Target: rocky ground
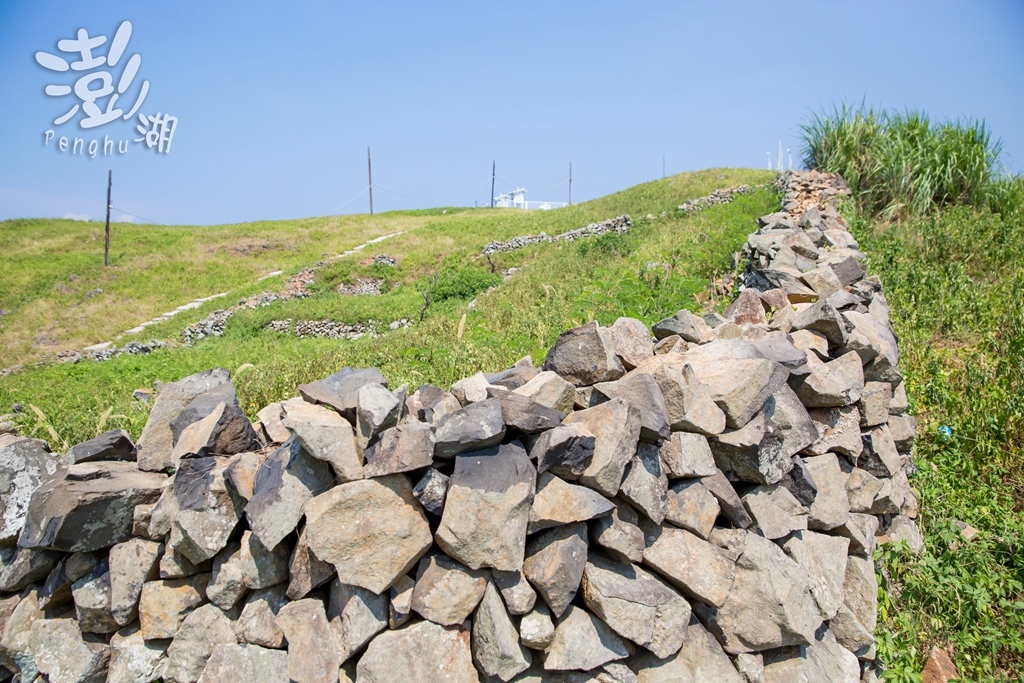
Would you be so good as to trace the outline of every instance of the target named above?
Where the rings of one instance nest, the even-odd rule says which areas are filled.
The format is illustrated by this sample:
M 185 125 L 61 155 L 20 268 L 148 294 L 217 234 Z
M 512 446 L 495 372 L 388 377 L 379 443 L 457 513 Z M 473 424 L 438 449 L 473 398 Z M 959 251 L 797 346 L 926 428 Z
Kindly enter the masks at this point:
M 11 483 L 0 495 L 0 664 L 23 681 L 327 682 L 452 681 L 659 683 L 682 681 L 767 683 L 880 681 L 874 646 L 877 585 L 871 555 L 876 543 L 898 539 L 919 546 L 916 501 L 908 483 L 914 434 L 881 284 L 862 270 L 862 256 L 833 204 L 846 190 L 834 176 L 805 173 L 784 176 L 785 211 L 764 217 L 748 241 L 744 291 L 722 315 L 697 316 L 684 310 L 650 328 L 624 317 L 608 328 L 591 323 L 562 334 L 539 369 L 526 358 L 503 372 L 470 376 L 449 387 L 390 388 L 379 370 L 347 368 L 297 389 L 300 396 L 264 407 L 253 425 L 240 410 L 228 372 L 212 369 L 161 387 L 137 445 L 116 429 L 58 455 L 34 439 L 0 435 L 0 476 Z

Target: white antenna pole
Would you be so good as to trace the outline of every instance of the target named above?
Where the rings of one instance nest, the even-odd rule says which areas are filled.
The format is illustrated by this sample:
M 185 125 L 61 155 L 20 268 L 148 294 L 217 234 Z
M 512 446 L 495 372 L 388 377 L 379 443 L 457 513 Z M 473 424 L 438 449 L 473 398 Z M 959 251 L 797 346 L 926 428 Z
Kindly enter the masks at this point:
M 783 158 L 783 151 L 781 139 L 780 138 L 779 143 L 777 162 L 777 171 L 781 172 L 782 168 Z
M 792 170 L 793 166 L 792 165 L 792 161 L 791 148 L 787 148 L 786 153 L 787 151 L 788 161 L 788 170 Z
M 768 160 L 768 170 L 771 171 L 772 169 L 772 165 L 771 156 L 770 152 L 766 152 L 766 153 Z

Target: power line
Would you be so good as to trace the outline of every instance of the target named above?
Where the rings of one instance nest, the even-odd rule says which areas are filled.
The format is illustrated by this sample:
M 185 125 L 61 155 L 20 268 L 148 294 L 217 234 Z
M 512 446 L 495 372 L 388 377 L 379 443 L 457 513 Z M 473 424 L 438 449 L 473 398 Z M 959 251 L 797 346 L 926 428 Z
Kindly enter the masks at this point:
M 132 217 L 142 221 L 148 223 L 159 225 L 163 227 L 172 227 L 165 224 L 130 213 L 121 209 L 117 207 L 111 206 L 111 208 L 121 213 Z
M 378 184 L 374 186 L 377 189 L 396 196 L 416 201 L 430 201 L 422 198 L 409 196 L 389 190 L 383 187 Z
M 364 194 L 368 190 L 370 186 L 364 187 L 360 192 L 347 201 L 343 203 L 331 210 L 333 212 L 346 206 L 354 201 Z

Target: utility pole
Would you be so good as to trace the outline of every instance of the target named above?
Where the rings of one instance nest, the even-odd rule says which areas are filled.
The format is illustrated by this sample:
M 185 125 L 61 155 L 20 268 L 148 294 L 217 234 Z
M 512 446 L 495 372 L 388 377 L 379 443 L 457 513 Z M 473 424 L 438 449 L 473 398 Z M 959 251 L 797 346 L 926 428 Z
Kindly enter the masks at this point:
M 106 216 L 105 233 L 104 256 L 104 265 L 105 267 L 109 266 L 110 225 L 111 198 L 112 182 L 112 170 L 108 170 L 108 182 L 107 203 Z
M 367 149 L 368 167 L 369 191 L 369 201 L 370 213 L 371 217 L 374 213 L 373 206 L 373 194 L 372 171 L 372 166 L 370 153 L 370 149 L 369 145 Z
M 572 205 L 572 199 L 571 195 L 572 191 L 572 163 L 570 160 L 569 167 L 569 202 L 568 200 L 569 205 Z
M 496 161 L 492 161 L 492 176 L 491 195 L 490 208 L 494 209 L 494 199 L 496 171 Z

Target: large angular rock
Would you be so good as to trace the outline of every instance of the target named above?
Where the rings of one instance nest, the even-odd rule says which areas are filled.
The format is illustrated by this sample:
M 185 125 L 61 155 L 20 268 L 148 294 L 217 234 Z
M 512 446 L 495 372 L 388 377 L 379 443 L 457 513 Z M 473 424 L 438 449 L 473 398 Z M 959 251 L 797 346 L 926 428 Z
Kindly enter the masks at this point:
M 366 464 L 363 468 L 363 477 L 373 477 L 411 471 L 429 467 L 433 464 L 433 454 L 435 446 L 432 426 L 424 423 L 416 422 L 408 422 L 384 431 L 377 442 L 365 451 Z
M 712 452 L 707 439 L 704 435 L 685 432 L 674 432 L 671 437 L 662 443 L 659 449 L 659 453 L 666 469 L 666 473 L 670 479 L 689 478 L 712 476 L 717 470 Z
M 423 475 L 413 489 L 413 494 L 427 512 L 438 516 L 442 515 L 450 481 L 449 477 L 434 468 L 430 468 Z
M 482 401 L 488 398 L 487 389 L 497 387 L 490 383 L 486 375 L 482 371 L 471 376 L 464 378 L 454 383 L 451 388 L 452 393 L 458 400 L 463 405 Z
M 577 523 L 546 530 L 532 537 L 526 548 L 526 556 L 523 566 L 523 572 L 550 608 L 554 616 L 561 617 L 577 592 L 587 559 L 588 545 L 586 523 Z
M 529 667 L 532 662 L 531 654 L 519 644 L 519 635 L 507 613 L 501 597 L 492 583 L 488 582 L 484 595 L 475 614 L 472 626 L 472 645 L 474 660 L 480 669 L 486 676 L 504 681 L 508 681 Z
M 725 552 L 708 542 L 682 529 L 650 527 L 645 530 L 646 547 L 643 554 L 643 564 L 652 569 L 687 596 L 714 606 L 719 606 L 725 603 L 732 587 L 735 571 L 735 564 Z
M 277 614 L 288 601 L 283 583 L 269 588 L 254 591 L 247 596 L 245 604 L 235 625 L 235 631 L 238 641 L 275 649 L 284 647 L 284 633 L 277 624 Z
M 497 570 L 492 570 L 491 572 L 494 583 L 504 599 L 510 614 L 515 615 L 522 615 L 531 611 L 535 606 L 537 594 L 528 581 L 522 571 L 509 572 Z
M 39 672 L 47 675 L 47 680 L 53 683 L 89 683 L 106 680 L 106 671 L 110 654 L 110 648 L 102 643 L 89 642 L 84 640 L 74 619 L 57 618 L 55 619 L 40 619 L 32 624 L 32 637 L 37 651 L 36 662 Z
M 422 558 L 417 571 L 416 583 L 412 593 L 411 608 L 425 618 L 445 626 L 457 625 L 465 621 L 477 606 L 483 595 L 487 584 L 487 575 L 484 571 L 470 569 L 441 553 Z
M 659 657 L 667 657 L 678 651 L 684 639 L 691 612 L 689 603 L 653 575 L 634 565 L 613 562 L 593 553 L 587 562 L 582 581 L 583 598 L 588 608 L 619 635 L 646 648 Z
M 110 683 L 154 683 L 162 678 L 166 661 L 167 641 L 145 641 L 137 624 L 123 629 L 113 636 L 110 641 L 111 653 L 106 681 Z
M 345 661 L 362 650 L 375 635 L 388 627 L 389 600 L 387 594 L 376 594 L 359 587 L 347 585 L 335 580 L 331 586 L 330 598 L 327 610 L 327 616 L 338 646 L 341 661 Z
M 178 465 L 173 455 L 175 437 L 171 429 L 171 424 L 186 408 L 193 400 L 205 392 L 229 382 L 229 372 L 222 367 L 188 376 L 176 382 L 164 385 L 154 402 L 149 418 L 137 443 L 137 458 L 139 468 L 146 471 L 160 471 Z
M 629 464 L 620 488 L 620 495 L 643 513 L 656 524 L 660 524 L 664 519 L 668 509 L 667 491 L 668 487 L 668 479 L 661 462 L 658 448 L 650 444 L 640 443 L 637 452 Z
M 346 483 L 336 487 L 310 500 L 305 507 L 307 522 L 305 531 L 310 550 L 321 560 L 333 564 L 342 583 L 361 587 L 376 593 L 382 592 L 409 570 L 431 545 L 431 534 L 425 515 L 413 496 L 411 487 L 406 477 L 399 474 Z
M 439 683 L 478 683 L 479 677 L 472 660 L 469 632 L 458 627 L 444 627 L 429 621 L 421 621 L 397 630 L 384 632 L 373 639 L 357 664 L 356 679 L 361 683 L 409 683 L 413 681 L 435 681 Z
M 279 650 L 267 649 L 253 644 L 218 644 L 214 649 L 197 683 L 274 683 L 288 679 L 288 653 Z
M 157 579 L 158 560 L 163 550 L 163 543 L 139 538 L 133 538 L 110 549 L 109 558 L 111 615 L 118 626 L 124 626 L 134 620 L 137 615 L 138 602 L 145 582 Z
M 808 527 L 820 531 L 828 531 L 844 525 L 850 517 L 850 503 L 838 459 L 833 453 L 820 456 L 805 458 L 804 463 L 811 475 L 817 487 L 817 494 L 809 509 Z
M 790 455 L 785 450 L 785 438 L 773 421 L 763 412 L 758 414 L 740 429 L 730 430 L 711 438 L 709 442 L 717 466 L 737 479 L 762 484 L 777 484 L 793 465 Z
M 215 605 L 224 610 L 231 609 L 244 597 L 248 590 L 241 581 L 241 550 L 239 541 L 231 541 L 213 560 L 211 581 L 206 590 L 207 598 Z
M 814 422 L 796 394 L 788 385 L 783 385 L 765 404 L 765 415 L 779 430 L 783 438 L 783 442 L 781 448 L 786 457 L 790 457 L 800 452 L 817 441 L 819 435 L 818 430 Z
M 811 580 L 811 591 L 823 620 L 831 620 L 839 610 L 843 602 L 843 591 L 849 545 L 848 539 L 809 531 L 798 531 L 781 545 L 787 555 L 796 562 Z
M 594 453 L 590 463 L 579 478 L 580 483 L 590 487 L 607 496 L 613 496 L 617 494 L 628 464 L 635 455 L 641 429 L 640 411 L 620 399 L 616 398 L 588 409 L 574 412 L 565 419 L 565 424 L 582 424 L 595 436 Z
M 389 603 L 388 626 L 392 629 L 396 629 L 404 625 L 412 618 L 411 605 L 412 594 L 416 583 L 409 576 L 402 576 L 388 591 Z
M 240 453 L 232 458 L 224 474 L 225 478 L 237 494 L 247 501 L 252 498 L 255 479 L 260 468 L 269 455 L 261 452 Z
M 687 530 L 705 539 L 709 537 L 721 509 L 717 500 L 699 479 L 677 481 L 668 491 L 667 496 L 668 505 L 665 519 L 673 525 Z
M 807 529 L 807 511 L 787 489 L 779 485 L 759 486 L 748 493 L 741 499 L 764 537 L 773 540 L 783 538 L 795 531 Z
M 234 389 L 230 383 L 226 383 L 197 396 L 170 425 L 174 439 L 173 460 L 179 460 L 184 456 L 230 455 L 253 450 L 258 445 L 258 438 L 247 417 L 238 405 Z
M 888 325 L 869 313 L 862 313 L 855 311 L 847 311 L 842 314 L 847 322 L 853 329 L 844 348 L 849 351 L 858 352 L 865 366 L 865 375 L 869 381 L 881 381 L 890 383 L 894 388 L 900 384 L 902 379 L 897 368 L 899 353 L 896 338 Z
M 860 413 L 855 405 L 811 410 L 809 414 L 819 433 L 819 438 L 807 448 L 806 452 L 812 455 L 823 455 L 830 452 L 845 456 L 852 464 L 856 464 L 863 449 L 859 420 Z
M 30 501 L 36 490 L 42 485 L 58 477 L 63 468 L 60 457 L 45 450 L 37 440 L 11 435 L 0 435 L 0 545 L 6 545 L 16 540 L 24 525 Z
M 25 548 L 47 548 L 69 552 L 98 550 L 127 540 L 131 535 L 135 505 L 157 502 L 165 479 L 163 475 L 139 471 L 133 462 L 96 462 L 69 466 L 62 475 L 49 480 L 37 489 L 28 508 L 24 526 L 18 544 Z
M 639 683 L 748 683 L 746 679 L 739 673 L 714 637 L 702 626 L 695 616 L 692 616 L 683 634 L 683 643 L 679 652 L 665 658 L 659 658 L 651 653 L 638 653 L 633 661 Z
M 587 386 L 617 379 L 626 371 L 615 352 L 613 336 L 605 328 L 601 328 L 595 321 L 563 333 L 559 336 L 554 345 L 549 351 L 543 369 L 553 371 L 576 386 Z
M 828 301 L 820 301 L 797 313 L 793 323 L 793 330 L 810 330 L 818 332 L 826 336 L 835 346 L 841 346 L 845 344 L 848 338 L 847 321 Z
M 173 641 L 167 649 L 167 661 L 163 678 L 169 683 L 193 683 L 199 679 L 216 646 L 236 643 L 233 623 L 229 616 L 212 604 L 206 604 L 189 613 L 184 619 Z
M 843 587 L 843 602 L 836 615 L 830 622 L 830 629 L 839 643 L 847 649 L 856 654 L 864 653 L 875 643 L 874 634 L 877 623 L 877 579 L 872 559 L 854 556 L 850 556 L 847 561 Z
M 121 429 L 106 431 L 93 439 L 77 444 L 70 449 L 65 457 L 69 464 L 94 461 L 113 460 L 136 461 L 137 452 L 128 433 Z
M 288 679 L 297 683 L 334 683 L 338 678 L 338 673 L 342 662 L 336 641 L 327 619 L 323 603 L 313 599 L 304 599 L 284 605 L 277 615 L 277 623 L 284 633 L 288 644 Z
M 644 535 L 638 524 L 638 514 L 630 505 L 623 503 L 618 505 L 611 515 L 598 518 L 590 523 L 590 538 L 614 558 L 620 561 L 637 563 L 642 560 L 645 543 Z
M 723 312 L 724 317 L 730 319 L 738 325 L 753 324 L 767 324 L 767 318 L 758 291 L 751 289 L 745 289 Z
M 859 401 L 864 387 L 864 374 L 860 357 L 854 352 L 850 352 L 832 361 L 825 363 L 821 361 L 812 353 L 807 355 L 810 374 L 794 381 L 796 394 L 807 408 L 825 408 L 852 405 Z
M 708 390 L 700 383 L 691 367 L 687 364 L 679 368 L 663 363 L 654 365 L 652 374 L 662 393 L 668 420 L 672 431 L 691 431 L 709 435 L 721 433 L 726 427 L 726 415 L 713 400 Z
M 291 438 L 268 458 L 259 469 L 253 484 L 253 495 L 245 506 L 245 513 L 252 531 L 267 548 L 273 548 L 295 529 L 303 514 L 303 507 L 307 501 L 329 488 L 335 476 L 327 462 L 312 457 L 303 449 L 297 439 Z
M 673 316 L 657 323 L 651 328 L 655 338 L 660 340 L 672 335 L 677 335 L 687 342 L 701 344 L 711 339 L 713 335 L 711 329 L 704 320 L 686 309 L 682 309 Z
M 210 574 L 204 573 L 181 579 L 151 581 L 144 584 L 139 601 L 139 617 L 142 636 L 146 640 L 173 638 L 177 632 L 185 616 L 206 601 L 205 592 L 210 580 Z
M 651 375 L 642 373 L 632 373 L 617 381 L 597 383 L 593 387 L 594 394 L 608 399 L 619 398 L 640 411 L 641 421 L 640 439 L 649 443 L 655 443 L 662 439 L 668 438 L 670 434 L 670 425 L 663 395 L 659 385 Z
M 360 447 L 365 448 L 380 432 L 396 425 L 400 416 L 404 399 L 399 397 L 380 384 L 370 383 L 361 387 L 357 394 L 356 427 L 356 436 Z
M 455 559 L 474 569 L 485 567 L 508 571 L 522 569 L 526 532 L 536 484 L 536 471 L 525 451 L 516 441 L 498 447 L 457 456 L 444 510 L 435 539 L 442 550 Z
M 354 425 L 356 421 L 356 410 L 358 406 L 358 392 L 361 387 L 368 384 L 375 384 L 386 386 L 386 380 L 377 368 L 361 369 L 346 367 L 326 378 L 307 384 L 298 385 L 298 390 L 303 399 L 310 403 L 325 405 L 334 409 Z
M 110 576 L 107 560 L 103 559 L 92 571 L 75 582 L 72 586 L 78 629 L 84 633 L 108 634 L 117 631 L 119 627 L 111 613 L 111 589 Z
M 441 458 L 450 458 L 464 452 L 483 449 L 500 444 L 505 435 L 505 424 L 502 416 L 501 401 L 495 398 L 473 403 L 441 418 L 436 428 L 434 455 Z
M 227 457 L 190 457 L 181 459 L 174 477 L 173 491 L 177 504 L 177 513 L 172 522 L 170 541 L 171 546 L 195 564 L 211 559 L 226 545 L 240 520 L 246 503 L 227 483 L 225 473 L 232 459 Z
M 363 458 L 357 446 L 353 429 L 350 423 L 333 409 L 300 401 L 290 401 L 284 404 L 285 415 L 282 425 L 294 435 L 302 449 L 310 456 L 330 464 L 338 481 L 344 482 L 362 479 Z M 381 386 L 374 384 L 369 386 Z
M 512 429 L 522 434 L 536 434 L 559 426 L 564 416 L 561 411 L 544 405 L 520 394 L 502 390 L 498 398 L 500 402 L 503 419 L 508 429 Z
M 815 634 L 822 620 L 812 593 L 812 584 L 808 575 L 773 542 L 748 532 L 743 553 L 736 564 L 735 579 L 724 603 L 716 609 L 704 608 L 703 619 L 728 653 L 755 652 L 792 645 L 807 645 L 814 641 Z
M 9 592 L 19 591 L 31 583 L 47 577 L 53 571 L 61 557 L 59 552 L 46 550 L 12 547 L 0 548 L 0 591 Z M 46 599 L 41 595 L 41 601 Z M 43 595 L 47 595 L 45 589 Z
M 592 670 L 608 662 L 623 659 L 629 655 L 625 645 L 613 631 L 599 619 L 581 608 L 572 606 L 558 624 L 551 644 L 548 649 L 544 664 L 545 670 Z
M 893 439 L 887 425 L 882 425 L 874 428 L 861 436 L 864 449 L 857 466 L 877 477 L 888 478 L 894 477 L 901 468 L 900 457 Z
M 35 657 L 36 649 L 32 636 L 33 624 L 45 618 L 44 612 L 39 605 L 38 592 L 37 588 L 29 588 L 22 592 L 21 596 L 10 596 L 4 600 L 5 619 L 0 630 L 0 665 L 13 673 L 20 673 L 23 681 L 34 681 L 38 673 Z
M 611 327 L 607 328 L 614 350 L 622 362 L 625 369 L 630 370 L 638 366 L 645 360 L 653 356 L 653 348 L 650 331 L 642 321 L 633 318 L 619 317 Z
M 609 514 L 616 508 L 607 498 L 588 488 L 568 483 L 548 472 L 539 475 L 536 492 L 531 509 L 527 532 L 531 534 L 542 529 L 591 519 Z
M 545 650 L 550 645 L 554 635 L 555 628 L 548 609 L 543 603 L 538 603 L 533 611 L 523 616 L 520 622 L 520 640 L 525 647 L 536 650 Z
M 257 418 L 262 426 L 263 430 L 269 439 L 270 443 L 277 444 L 281 444 L 289 438 L 291 434 L 283 423 L 284 414 L 284 402 L 276 402 L 268 405 L 257 412 Z
M 542 371 L 520 387 L 513 390 L 513 393 L 525 396 L 543 405 L 557 410 L 564 416 L 572 412 L 575 399 L 575 387 L 556 373 L 551 371 Z
M 538 472 L 542 473 L 549 469 L 561 478 L 571 480 L 577 480 L 591 464 L 596 446 L 596 438 L 584 424 L 567 424 L 556 427 L 541 434 L 530 448 L 530 455 L 537 462 Z
M 861 679 L 861 668 L 856 656 L 838 644 L 833 634 L 825 629 L 810 645 L 780 650 L 766 655 L 764 665 L 764 683 L 789 683 L 793 681 L 826 681 L 837 683 L 859 683 Z
M 715 474 L 702 478 L 701 482 L 712 494 L 718 501 L 723 513 L 736 528 L 745 529 L 752 525 L 753 521 L 731 483 L 720 470 L 716 470 Z

